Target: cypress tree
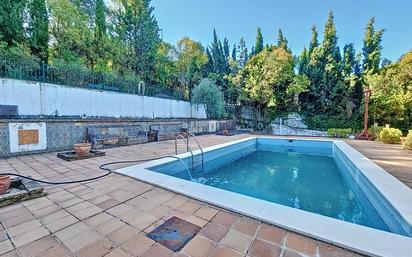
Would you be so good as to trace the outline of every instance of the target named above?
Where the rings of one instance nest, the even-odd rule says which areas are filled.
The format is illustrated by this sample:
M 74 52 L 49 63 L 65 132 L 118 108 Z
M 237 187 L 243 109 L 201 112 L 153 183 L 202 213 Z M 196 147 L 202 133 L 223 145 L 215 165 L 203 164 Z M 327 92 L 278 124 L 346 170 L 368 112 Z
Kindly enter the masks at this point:
M 325 25 L 324 34 L 324 38 L 322 44 L 323 50 L 324 48 L 324 53 L 325 57 L 332 56 L 336 62 L 339 60 L 339 50 L 337 44 L 338 37 L 337 36 L 336 28 L 334 22 L 334 16 L 332 11 L 330 11 L 329 14 L 327 22 Z
M 228 41 L 226 38 L 224 41 L 224 45 L 222 45 L 222 42 L 218 39 L 216 31 L 214 29 L 213 36 L 213 40 L 211 48 L 211 53 L 213 60 L 214 70 L 213 68 L 214 73 L 221 74 L 226 74 L 229 70 L 228 60 L 227 58 L 229 55 L 229 48 Z
M 231 56 L 234 61 L 238 60 L 237 59 L 237 53 L 236 44 L 234 44 L 233 47 Z
M 230 51 L 229 42 L 227 38 L 224 38 L 223 45 L 223 49 L 225 58 L 228 59 L 230 56 Z
M 104 1 L 102 0 L 96 0 L 96 5 L 95 16 L 96 14 L 95 23 L 95 36 L 98 40 L 99 39 L 103 38 L 106 34 L 106 28 L 107 30 L 106 23 L 105 8 Z
M 161 41 L 159 34 L 159 29 L 157 21 L 153 14 L 154 8 L 150 6 L 150 0 L 133 0 L 129 1 L 122 1 L 124 11 L 121 17 L 121 28 L 119 33 L 123 42 L 125 43 L 129 51 L 125 57 L 126 64 L 136 75 L 140 76 L 141 79 L 151 81 L 154 79 L 153 75 L 155 70 L 156 58 L 156 53 Z
M 286 38 L 285 38 L 281 29 L 279 29 L 278 34 L 277 42 L 277 46 L 286 50 L 289 51 L 288 46 L 288 42 Z
M 257 31 L 255 46 L 253 53 L 253 55 L 260 53 L 263 49 L 264 46 L 262 32 L 261 34 L 261 30 L 258 26 Z
M 49 35 L 48 31 L 49 25 L 47 8 L 46 5 L 45 0 L 32 0 L 29 5 L 30 19 L 29 26 L 30 38 L 29 40 L 32 53 L 38 57 L 43 61 L 47 63 L 48 55 L 48 47 Z
M 208 58 L 208 61 L 206 65 L 205 66 L 205 73 L 208 74 L 213 72 L 214 71 L 214 67 L 213 58 L 209 48 L 208 46 L 206 49 L 206 54 Z
M 332 112 L 330 113 L 342 112 L 344 107 L 342 107 L 342 101 L 341 94 L 344 89 L 340 60 L 340 52 L 337 43 L 338 39 L 334 22 L 333 11 L 329 12 L 328 20 L 325 25 L 324 34 L 322 45 L 323 52 L 321 56 L 321 59 L 323 74 L 320 86 L 320 92 L 319 107 L 322 112 Z
M 238 47 L 238 59 L 237 57 L 239 67 L 242 68 L 245 66 L 248 60 L 248 50 L 246 46 L 246 43 L 243 37 L 242 37 L 239 42 Z
M 309 47 L 308 52 L 309 56 L 317 46 L 318 48 L 319 43 L 318 42 L 318 33 L 316 27 L 317 26 L 312 26 L 311 30 L 312 34 L 311 41 Z
M 353 71 L 353 73 L 355 77 L 355 82 L 353 86 L 351 97 L 355 108 L 360 108 L 362 103 L 363 95 L 363 88 L 361 76 L 362 76 L 362 54 L 361 52 L 357 52 L 355 56 L 354 66 Z
M 249 58 L 248 56 L 249 59 L 253 57 L 256 53 L 255 48 L 253 45 L 249 54 Z
M 381 57 L 381 53 L 382 49 L 381 43 L 384 30 L 382 29 L 375 31 L 374 26 L 375 18 L 371 17 L 367 25 L 363 41 L 363 69 L 364 73 L 372 73 L 370 74 L 376 73 L 379 69 Z
M 349 43 L 351 44 L 345 44 L 345 45 L 343 49 L 342 70 L 343 74 L 345 78 L 349 77 L 350 75 L 354 73 L 355 66 L 356 62 L 356 56 L 355 49 L 353 43 Z
M 305 46 L 304 48 L 300 56 L 299 55 L 298 69 L 298 73 L 301 74 L 307 74 L 307 72 L 309 61 L 308 51 L 307 50 Z

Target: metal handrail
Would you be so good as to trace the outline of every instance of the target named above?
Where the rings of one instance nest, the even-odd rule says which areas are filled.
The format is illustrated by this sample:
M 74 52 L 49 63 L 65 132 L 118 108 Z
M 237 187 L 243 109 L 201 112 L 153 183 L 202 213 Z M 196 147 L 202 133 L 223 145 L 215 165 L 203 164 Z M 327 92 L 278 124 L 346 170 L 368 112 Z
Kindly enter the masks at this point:
M 189 151 L 190 151 L 192 159 L 192 169 L 194 172 L 194 156 L 193 152 L 186 141 L 183 135 L 178 135 L 175 139 L 175 152 L 176 156 L 178 154 L 177 143 L 179 138 L 182 138 L 184 143 L 186 144 L 188 152 Z
M 193 137 L 193 138 L 195 141 L 198 147 L 201 152 L 202 162 L 202 173 L 204 170 L 204 153 L 202 148 L 195 135 L 193 134 L 189 134 L 187 137 L 187 146 L 189 146 L 189 138 L 192 137 Z

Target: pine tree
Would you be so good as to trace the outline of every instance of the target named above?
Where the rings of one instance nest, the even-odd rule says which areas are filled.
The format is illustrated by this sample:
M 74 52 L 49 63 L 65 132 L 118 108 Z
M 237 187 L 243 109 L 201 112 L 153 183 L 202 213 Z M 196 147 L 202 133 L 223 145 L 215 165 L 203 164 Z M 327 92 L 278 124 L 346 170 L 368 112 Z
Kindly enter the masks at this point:
M 253 55 L 255 55 L 261 52 L 262 51 L 264 46 L 262 32 L 261 34 L 261 30 L 258 26 L 257 31 L 255 46 L 253 53 Z
M 30 36 L 29 40 L 32 53 L 38 57 L 43 61 L 47 63 L 48 57 L 48 47 L 49 35 L 48 31 L 49 25 L 47 8 L 46 5 L 45 0 L 31 0 L 29 7 L 30 19 L 29 24 L 29 28 L 28 28 Z
M 281 29 L 279 29 L 278 34 L 277 42 L 277 46 L 286 50 L 289 51 L 288 46 L 288 42 L 286 38 L 285 38 Z
M 25 6 L 25 0 L 0 0 L 0 41 L 4 42 L 9 46 L 15 46 L 13 45 L 24 43 L 25 40 L 24 35 L 23 18 L 23 14 Z
M 364 74 L 372 74 L 376 73 L 379 69 L 381 58 L 381 53 L 382 49 L 381 42 L 384 31 L 385 30 L 381 29 L 375 32 L 374 25 L 375 20 L 373 16 L 369 21 L 367 25 L 363 41 L 363 68 Z

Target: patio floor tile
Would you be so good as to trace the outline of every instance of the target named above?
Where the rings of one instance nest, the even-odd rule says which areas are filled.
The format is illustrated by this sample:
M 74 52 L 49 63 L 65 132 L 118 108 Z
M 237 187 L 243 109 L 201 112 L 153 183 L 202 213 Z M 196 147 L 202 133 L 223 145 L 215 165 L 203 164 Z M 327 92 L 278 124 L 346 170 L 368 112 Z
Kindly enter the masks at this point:
M 253 257 L 280 257 L 282 250 L 279 246 L 257 239 L 252 243 L 252 245 L 248 253 L 248 256 Z
M 274 243 L 279 245 L 283 245 L 286 234 L 286 231 L 282 229 L 263 223 L 262 223 L 259 228 L 258 230 L 257 237 L 258 238 L 262 240 Z
M 133 237 L 121 245 L 121 249 L 122 248 L 131 254 L 135 256 L 139 256 L 141 255 L 148 250 L 151 246 L 155 244 L 155 242 L 142 234 L 140 234 Z
M 217 209 L 206 206 L 202 207 L 194 213 L 194 215 L 203 219 L 209 221 L 218 213 L 218 210 Z
M 244 255 L 239 252 L 236 251 L 228 247 L 222 245 L 218 245 L 215 249 L 210 256 L 211 257 L 243 257 Z
M 200 233 L 209 239 L 215 242 L 220 242 L 220 241 L 226 233 L 228 230 L 228 228 L 222 225 L 212 222 L 210 222 L 202 229 Z
M 114 244 L 108 240 L 107 239 L 103 239 L 88 245 L 80 249 L 76 254 L 77 257 L 99 257 L 103 256 L 107 254 L 114 248 Z
M 41 238 L 50 234 L 48 230 L 44 227 L 42 226 L 31 230 L 25 233 L 17 235 L 11 238 L 11 240 L 16 247 L 22 246 L 36 240 Z
M 119 245 L 126 241 L 135 236 L 139 233 L 139 230 L 136 229 L 128 225 L 124 225 L 118 229 L 114 231 L 108 235 L 107 236 L 108 239 Z
M 198 235 L 197 234 L 182 250 L 182 252 L 187 255 L 193 257 L 207 257 L 212 252 L 216 245 L 216 243 L 210 240 L 205 237 Z
M 227 227 L 231 227 L 237 218 L 238 216 L 235 215 L 224 211 L 219 211 L 217 215 L 212 219 L 212 221 L 225 226 Z
M 232 229 L 228 231 L 228 232 L 222 240 L 221 243 L 222 244 L 232 248 L 242 253 L 246 253 L 253 239 L 254 238 L 250 236 Z
M 153 246 L 147 251 L 141 256 L 143 257 L 172 257 L 174 254 L 174 252 L 159 244 L 156 244 Z
M 245 234 L 252 236 L 254 236 L 258 227 L 260 223 L 259 221 L 248 218 L 243 217 L 239 217 L 235 222 L 232 227 L 232 229 L 236 230 Z
M 115 248 L 106 255 L 103 257 L 131 257 L 131 255 L 122 249 L 120 248 Z
M 310 238 L 299 235 L 295 233 L 288 232 L 286 238 L 286 245 L 287 247 L 310 256 L 315 256 L 317 251 L 317 245 L 316 241 Z

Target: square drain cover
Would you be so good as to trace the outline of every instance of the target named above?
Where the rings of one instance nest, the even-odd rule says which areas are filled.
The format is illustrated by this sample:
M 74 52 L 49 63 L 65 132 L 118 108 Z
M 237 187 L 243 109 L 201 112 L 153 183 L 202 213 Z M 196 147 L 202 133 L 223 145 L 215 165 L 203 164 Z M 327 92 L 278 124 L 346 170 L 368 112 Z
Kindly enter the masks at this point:
M 190 240 L 200 231 L 200 227 L 191 223 L 176 217 L 172 217 L 161 225 L 156 228 L 146 236 L 166 247 L 175 252 L 180 250 Z

